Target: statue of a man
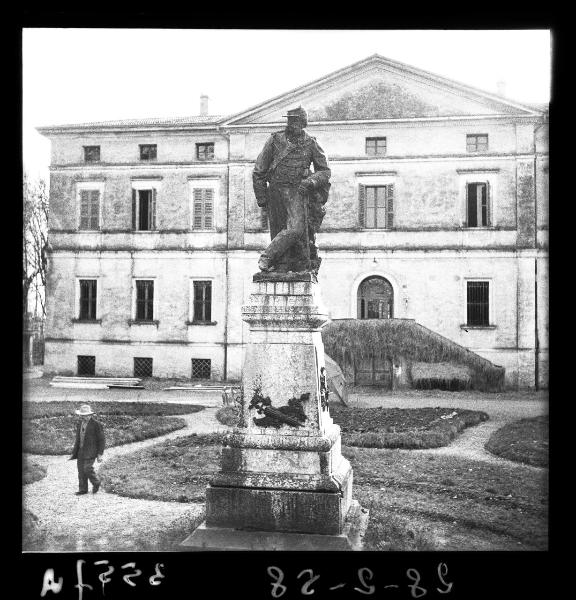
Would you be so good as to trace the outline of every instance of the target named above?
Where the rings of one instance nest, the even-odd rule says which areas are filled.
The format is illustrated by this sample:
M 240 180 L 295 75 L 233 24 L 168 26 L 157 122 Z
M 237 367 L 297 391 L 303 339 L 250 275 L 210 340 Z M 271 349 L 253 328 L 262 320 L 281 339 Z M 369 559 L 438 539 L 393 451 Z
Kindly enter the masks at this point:
M 270 225 L 271 242 L 261 256 L 258 265 L 262 272 L 318 272 L 320 262 L 315 237 L 325 213 L 324 205 L 328 198 L 331 172 L 324 152 L 314 137 L 307 134 L 304 129 L 307 125 L 307 112 L 301 107 L 287 111 L 287 125 L 285 130 L 272 133 L 257 159 L 253 174 L 253 185 L 258 206 L 267 208 Z M 315 170 L 310 171 L 311 164 Z

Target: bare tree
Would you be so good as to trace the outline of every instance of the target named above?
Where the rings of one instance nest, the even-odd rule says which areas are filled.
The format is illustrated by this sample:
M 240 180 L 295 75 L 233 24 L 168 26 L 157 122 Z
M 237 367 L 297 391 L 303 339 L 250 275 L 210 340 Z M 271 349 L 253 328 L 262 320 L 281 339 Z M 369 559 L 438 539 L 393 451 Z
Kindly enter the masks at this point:
M 47 185 L 43 179 L 33 180 L 25 173 L 23 184 L 23 271 L 22 275 L 23 293 L 23 315 L 33 311 L 34 316 L 45 317 L 45 293 L 47 262 L 48 234 L 48 216 L 49 210 Z

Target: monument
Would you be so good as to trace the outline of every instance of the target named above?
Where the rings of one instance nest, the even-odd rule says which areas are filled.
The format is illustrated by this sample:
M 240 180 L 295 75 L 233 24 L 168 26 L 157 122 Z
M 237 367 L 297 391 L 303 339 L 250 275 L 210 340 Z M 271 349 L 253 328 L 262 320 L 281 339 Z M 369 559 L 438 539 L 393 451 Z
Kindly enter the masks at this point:
M 258 204 L 268 208 L 272 241 L 260 257 L 249 302 L 242 310 L 243 319 L 251 326 L 242 376 L 242 401 L 240 422 L 226 438 L 222 449 L 221 468 L 212 478 L 206 492 L 206 519 L 181 545 L 186 550 L 359 550 L 368 515 L 352 497 L 352 468 L 341 452 L 340 429 L 330 416 L 321 328 L 329 320 L 322 304 L 317 276 L 320 263 L 316 241 L 316 234 L 325 213 L 324 205 L 328 199 L 330 172 L 325 154 L 315 139 L 303 131 L 307 124 L 306 110 L 299 107 L 288 111 L 286 130 L 272 134 L 257 159 L 253 174 L 253 185 Z

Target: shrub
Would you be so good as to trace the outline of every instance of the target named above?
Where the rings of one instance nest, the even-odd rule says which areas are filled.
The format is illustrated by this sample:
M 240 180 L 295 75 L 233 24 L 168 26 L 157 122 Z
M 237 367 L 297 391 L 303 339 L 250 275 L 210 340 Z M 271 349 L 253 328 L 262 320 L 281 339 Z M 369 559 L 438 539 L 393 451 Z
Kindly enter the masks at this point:
M 417 323 L 411 319 L 339 319 L 329 323 L 322 329 L 322 337 L 326 353 L 342 366 L 354 356 L 398 357 L 402 356 L 412 361 L 428 363 L 453 363 L 471 368 L 471 387 L 487 391 L 499 390 L 503 387 L 505 370 L 447 338 Z
M 216 416 L 219 422 L 225 425 L 230 426 L 236 426 L 238 423 L 240 415 L 240 407 L 233 405 L 229 405 L 221 408 L 217 411 Z

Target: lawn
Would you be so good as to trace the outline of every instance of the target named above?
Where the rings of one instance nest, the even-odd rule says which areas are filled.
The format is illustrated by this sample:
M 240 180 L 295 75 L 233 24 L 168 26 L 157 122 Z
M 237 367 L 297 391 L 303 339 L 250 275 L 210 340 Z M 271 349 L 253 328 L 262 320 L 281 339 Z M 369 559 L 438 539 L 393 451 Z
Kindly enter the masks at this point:
M 505 466 L 448 456 L 436 456 L 430 453 L 370 448 L 344 447 L 343 452 L 354 468 L 354 495 L 370 512 L 369 526 L 365 540 L 365 550 L 544 550 L 547 545 L 547 489 L 546 472 L 519 465 Z M 169 441 L 109 461 L 101 468 L 104 489 L 124 496 L 182 502 L 204 502 L 206 486 L 212 474 L 219 469 L 221 433 L 207 436 L 194 435 Z
M 22 468 L 22 479 L 23 485 L 33 483 L 42 479 L 46 476 L 47 472 L 46 468 L 31 460 L 26 457 L 23 457 Z
M 548 467 L 549 445 L 549 420 L 547 415 L 533 418 L 519 420 L 508 424 L 494 432 L 489 439 L 485 446 L 486 450 L 496 455 L 513 461 L 535 466 Z
M 159 436 L 186 427 L 186 421 L 177 415 L 189 414 L 203 410 L 204 406 L 179 404 L 159 404 L 99 402 L 93 406 L 97 413 L 96 417 L 104 426 L 107 448 Z M 69 402 L 25 402 L 23 408 L 23 451 L 35 454 L 61 455 L 71 453 L 75 438 L 75 429 L 78 418 L 73 412 L 78 406 Z
M 465 428 L 475 425 L 488 419 L 488 415 L 481 411 L 447 408 L 345 408 L 336 405 L 330 409 L 335 422 L 342 427 L 342 443 L 349 446 L 384 448 L 403 448 L 410 449 L 446 446 Z
M 342 444 L 363 447 L 420 449 L 447 446 L 464 428 L 476 425 L 490 418 L 486 412 L 449 408 L 351 408 L 335 405 L 330 407 L 330 414 L 342 430 Z M 216 416 L 225 425 L 233 426 L 238 422 L 239 410 L 236 406 L 228 406 L 220 409 Z

